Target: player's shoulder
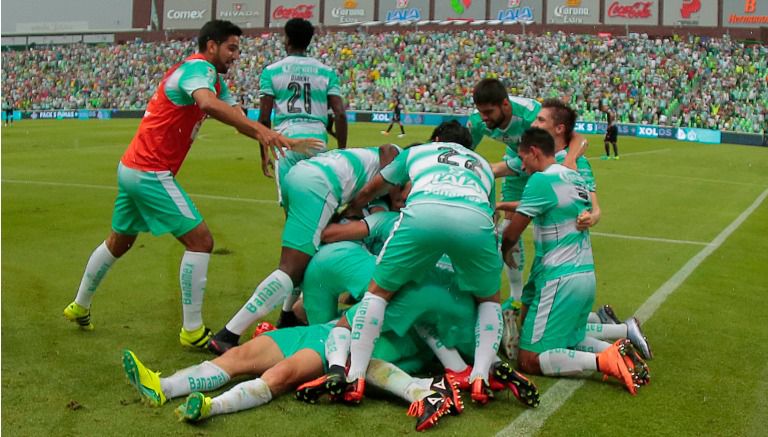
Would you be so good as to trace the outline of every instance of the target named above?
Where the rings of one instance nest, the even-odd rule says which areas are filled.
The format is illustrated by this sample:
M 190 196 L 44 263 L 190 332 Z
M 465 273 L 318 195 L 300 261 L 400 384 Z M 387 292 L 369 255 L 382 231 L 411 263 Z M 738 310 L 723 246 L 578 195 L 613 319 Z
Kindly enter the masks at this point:
M 515 108 L 520 108 L 524 109 L 528 111 L 535 111 L 539 109 L 541 105 L 537 100 L 525 97 L 509 95 L 508 98 L 511 105 Z

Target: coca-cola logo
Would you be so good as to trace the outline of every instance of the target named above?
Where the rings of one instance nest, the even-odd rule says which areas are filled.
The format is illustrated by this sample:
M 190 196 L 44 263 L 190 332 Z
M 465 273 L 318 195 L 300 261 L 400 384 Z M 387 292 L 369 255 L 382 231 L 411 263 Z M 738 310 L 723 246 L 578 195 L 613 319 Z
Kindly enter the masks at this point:
M 308 19 L 312 17 L 313 13 L 314 5 L 300 4 L 292 8 L 288 7 L 279 6 L 273 11 L 272 16 L 273 19 L 288 19 L 297 18 Z
M 681 13 L 681 17 L 687 19 L 691 18 L 692 14 L 699 12 L 701 9 L 701 4 L 700 0 L 688 0 L 682 2 L 680 13 Z
M 619 17 L 631 19 L 638 19 L 649 18 L 652 14 L 651 7 L 654 2 L 642 2 L 638 1 L 630 5 L 624 5 L 617 2 L 612 3 L 608 9 L 608 17 Z

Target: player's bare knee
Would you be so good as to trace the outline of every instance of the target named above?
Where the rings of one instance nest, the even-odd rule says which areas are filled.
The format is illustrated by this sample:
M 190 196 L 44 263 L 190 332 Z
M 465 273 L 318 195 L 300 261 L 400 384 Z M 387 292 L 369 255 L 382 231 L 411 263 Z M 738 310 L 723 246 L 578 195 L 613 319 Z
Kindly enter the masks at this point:
M 518 369 L 524 372 L 524 373 L 541 375 L 541 370 L 539 362 L 539 354 L 530 351 L 520 350 L 518 357 Z

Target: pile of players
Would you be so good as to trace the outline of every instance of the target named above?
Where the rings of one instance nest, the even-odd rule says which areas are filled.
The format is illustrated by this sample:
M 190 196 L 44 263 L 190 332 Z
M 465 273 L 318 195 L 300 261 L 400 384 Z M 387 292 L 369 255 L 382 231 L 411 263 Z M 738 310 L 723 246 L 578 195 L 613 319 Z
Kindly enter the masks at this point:
M 650 349 L 635 318 L 620 322 L 608 306 L 593 314 L 595 279 L 589 231 L 601 218 L 591 168 L 583 155 L 584 139 L 573 131 L 577 114 L 560 102 L 512 98 L 498 79 L 480 80 L 473 93 L 477 110 L 466 127 L 453 120 L 439 125 L 425 144 L 346 149 L 347 124 L 336 72 L 305 54 L 315 30 L 307 20 L 293 19 L 285 25 L 287 58 L 265 68 L 261 75 L 261 115 L 259 123 L 248 120 L 234 103 L 222 78 L 238 56 L 240 29 L 226 21 L 212 20 L 201 29 L 198 53 L 177 64 L 165 76 L 120 164 L 111 235 L 91 255 L 75 300 L 64 309 L 64 316 L 86 330 L 93 329 L 90 311 L 92 296 L 111 265 L 132 246 L 140 232 L 172 233 L 186 248 L 180 267 L 183 325 L 178 338 L 183 346 L 206 348 L 220 356 L 164 377 L 144 366 L 132 351 L 123 351 L 123 365 L 130 382 L 147 402 L 158 407 L 174 397 L 187 397 L 175 412 L 181 419 L 192 422 L 261 405 L 294 388 L 298 399 L 313 403 L 325 395 L 340 403 L 360 403 L 369 384 L 408 400 L 419 431 L 433 427 L 445 413 L 458 414 L 464 409 L 459 390 L 469 391 L 472 401 L 482 406 L 492 399 L 494 391 L 508 390 L 528 408 L 539 405 L 539 390 L 523 373 L 553 376 L 587 376 L 597 372 L 617 379 L 632 394 L 649 381 Z M 274 177 L 286 216 L 279 266 L 256 287 L 251 297 L 215 336 L 203 323 L 201 309 L 213 239 L 198 210 L 174 178 L 205 116 L 216 118 L 260 142 L 263 173 Z M 521 233 L 533 220 L 536 258 L 524 287 Z M 492 164 L 473 150 L 487 136 L 508 146 L 502 161 Z M 238 345 L 247 328 L 282 306 L 278 329 L 261 322 L 251 341 Z M 202 393 L 220 388 L 239 375 L 257 376 L 213 398 Z M 507 265 L 511 298 L 500 304 L 502 265 Z M 336 136 L 340 148 L 326 152 L 329 130 Z M 496 202 L 496 177 L 504 177 L 501 202 Z M 334 113 L 335 130 L 328 129 L 328 107 Z M 509 361 L 498 357 L 500 344 Z M 497 212 L 506 214 L 497 227 Z M 275 129 L 270 129 L 273 108 Z

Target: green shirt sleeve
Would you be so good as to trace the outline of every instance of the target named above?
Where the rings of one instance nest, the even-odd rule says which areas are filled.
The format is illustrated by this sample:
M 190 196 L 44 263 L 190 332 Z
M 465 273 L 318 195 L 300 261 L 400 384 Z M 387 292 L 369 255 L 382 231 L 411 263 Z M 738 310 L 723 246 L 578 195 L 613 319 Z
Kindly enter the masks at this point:
M 475 111 L 471 115 L 467 123 L 467 127 L 470 131 L 472 138 L 472 145 L 471 149 L 475 150 L 482 140 L 485 135 L 485 125 L 479 112 Z
M 546 176 L 541 173 L 534 173 L 529 179 L 525 187 L 520 204 L 516 211 L 529 217 L 534 218 L 542 215 L 552 208 L 557 206 L 557 198 L 547 180 Z
M 408 156 L 412 148 L 405 150 L 398 154 L 396 158 L 388 165 L 381 170 L 381 176 L 389 183 L 397 185 L 403 185 L 410 180 L 407 170 L 407 162 Z

